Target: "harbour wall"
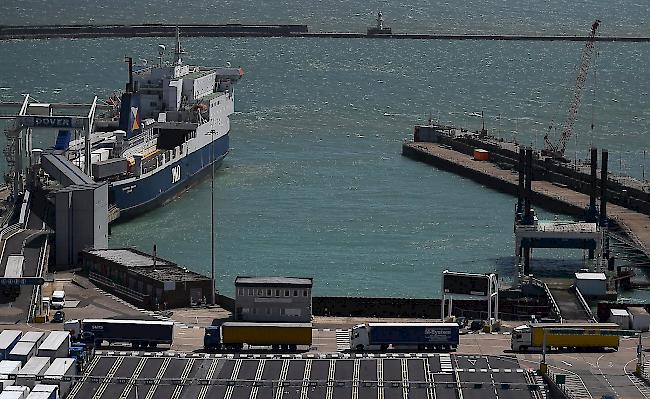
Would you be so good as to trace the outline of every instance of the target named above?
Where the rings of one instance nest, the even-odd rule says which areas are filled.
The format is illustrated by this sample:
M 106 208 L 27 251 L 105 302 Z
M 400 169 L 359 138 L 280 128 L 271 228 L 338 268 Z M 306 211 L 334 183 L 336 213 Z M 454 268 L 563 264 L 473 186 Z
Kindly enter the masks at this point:
M 494 40 L 547 41 L 589 41 L 589 36 L 549 35 L 486 34 L 469 33 L 465 34 L 435 33 L 407 33 L 373 34 L 358 32 L 310 32 L 307 25 L 301 24 L 255 24 L 251 25 L 239 24 L 192 24 L 190 25 L 178 25 L 181 35 L 185 37 L 199 37 L 203 36 L 220 37 L 296 37 L 398 39 L 433 40 Z M 131 25 L 114 24 L 78 25 L 0 26 L 0 40 L 17 39 L 79 38 L 124 37 L 174 37 L 177 25 L 168 24 L 153 24 Z M 622 42 L 650 42 L 650 37 L 612 36 L 595 37 L 595 41 Z

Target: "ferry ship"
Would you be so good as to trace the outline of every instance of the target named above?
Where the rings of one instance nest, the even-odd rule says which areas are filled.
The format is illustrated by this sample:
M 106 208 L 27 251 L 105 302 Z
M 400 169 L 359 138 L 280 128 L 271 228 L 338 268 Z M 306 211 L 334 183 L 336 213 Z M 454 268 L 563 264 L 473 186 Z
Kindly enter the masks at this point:
M 76 163 L 83 170 L 91 171 L 93 181 L 109 181 L 109 219 L 125 219 L 162 205 L 197 182 L 214 167 L 218 167 L 229 151 L 230 116 L 234 111 L 234 83 L 244 75 L 242 68 L 193 66 L 184 64 L 182 58 L 184 54 L 177 29 L 174 57 L 171 63 L 164 63 L 165 46 L 159 45 L 159 61 L 157 65 L 133 66 L 132 59 L 127 58 L 129 65 L 129 81 L 121 97 L 114 96 L 109 102 L 115 106 L 114 121 L 97 121 L 91 140 L 91 168 L 84 169 L 85 156 L 80 154 Z M 84 148 L 83 139 L 69 141 L 58 137 L 56 146 L 65 146 L 69 150 Z

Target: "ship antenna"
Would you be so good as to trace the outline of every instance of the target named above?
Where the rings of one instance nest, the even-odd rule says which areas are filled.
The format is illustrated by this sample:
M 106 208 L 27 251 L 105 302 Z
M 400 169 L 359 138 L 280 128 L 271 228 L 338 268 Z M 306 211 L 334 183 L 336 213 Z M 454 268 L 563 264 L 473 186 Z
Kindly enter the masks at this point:
M 181 46 L 180 37 L 180 32 L 178 24 L 176 27 L 176 47 L 175 51 L 176 59 L 176 63 L 177 67 L 182 65 L 182 60 L 181 55 L 185 53 L 184 52 Z

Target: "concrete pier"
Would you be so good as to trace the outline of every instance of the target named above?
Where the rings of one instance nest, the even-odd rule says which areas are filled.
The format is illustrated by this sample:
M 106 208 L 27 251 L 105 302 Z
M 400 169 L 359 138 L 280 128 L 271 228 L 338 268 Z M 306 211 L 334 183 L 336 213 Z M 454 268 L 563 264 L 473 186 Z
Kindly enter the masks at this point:
M 405 142 L 402 147 L 402 154 L 407 157 L 433 165 L 441 169 L 455 173 L 502 192 L 516 196 L 518 192 L 518 175 L 514 171 L 500 168 L 495 164 L 488 162 L 476 161 L 470 156 L 442 146 L 436 143 L 422 142 Z M 532 203 L 552 212 L 583 216 L 590 203 L 590 198 L 588 194 L 579 193 L 564 186 L 557 185 L 547 181 L 532 181 Z M 617 205 L 609 204 L 607 211 L 609 220 L 615 223 L 650 257 L 650 239 L 649 216 Z

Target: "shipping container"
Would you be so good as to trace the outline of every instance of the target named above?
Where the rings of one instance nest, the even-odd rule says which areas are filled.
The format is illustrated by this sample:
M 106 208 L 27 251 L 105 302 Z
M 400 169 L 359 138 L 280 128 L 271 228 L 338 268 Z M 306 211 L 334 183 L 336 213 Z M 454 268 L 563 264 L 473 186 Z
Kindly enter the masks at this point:
M 603 330 L 617 330 L 621 328 L 615 323 L 588 323 L 537 323 L 516 327 L 511 336 L 511 348 L 515 351 L 525 351 L 529 349 L 541 349 L 545 342 L 547 347 L 566 348 L 611 348 L 618 349 L 620 340 L 618 336 L 608 335 L 601 334 Z M 552 331 L 552 329 L 566 329 L 569 331 L 560 333 Z
M 473 154 L 473 156 L 474 160 L 481 161 L 488 161 L 489 159 L 489 153 L 487 150 L 481 149 L 474 149 Z
M 121 320 L 105 319 L 85 319 L 81 321 L 81 330 L 83 335 L 94 342 L 96 346 L 101 345 L 102 341 L 131 343 L 135 347 L 155 347 L 159 344 L 172 345 L 173 341 L 173 331 L 174 323 L 166 321 Z
M 443 349 L 452 349 L 457 348 L 459 341 L 459 326 L 455 323 L 369 323 L 355 326 L 351 331 L 350 348 L 354 350 L 385 350 L 391 347 L 395 349 L 415 349 L 420 350 Z
M 11 360 L 21 361 L 23 365 L 26 364 L 29 359 L 36 354 L 36 350 L 37 346 L 34 342 L 23 342 L 19 341 L 9 353 L 8 359 Z
M 42 383 L 50 385 L 57 385 L 59 388 L 59 393 L 61 397 L 66 397 L 70 390 L 73 383 L 72 378 L 64 378 L 67 377 L 73 377 L 76 373 L 76 360 L 72 358 L 57 358 L 52 363 L 43 376 Z
M 32 387 L 37 384 L 37 380 L 44 375 L 45 371 L 49 368 L 51 361 L 49 357 L 44 357 L 34 356 L 26 363 L 16 375 L 16 384 L 21 385 Z
M 644 331 L 648 331 L 650 327 L 650 315 L 644 308 L 640 307 L 629 307 L 628 311 L 630 315 L 630 320 L 631 328 L 635 330 Z
M 0 392 L 2 392 L 7 387 L 15 385 L 15 380 L 11 379 L 0 379 Z
M 95 163 L 92 166 L 92 173 L 94 178 L 99 179 L 103 179 L 112 176 L 118 176 L 124 174 L 128 171 L 128 160 L 123 158 L 113 158 L 107 160 Z
M 608 322 L 612 323 L 616 323 L 620 328 L 625 329 L 630 328 L 630 315 L 626 309 L 610 309 L 610 314 Z
M 35 343 L 37 347 L 43 342 L 47 334 L 45 332 L 33 331 L 28 331 L 30 332 L 26 332 L 20 339 L 19 342 L 31 342 Z
M 20 339 L 22 335 L 22 331 L 14 330 L 4 330 L 0 335 L 0 360 L 4 360 L 8 358 L 9 353 Z
M 222 344 L 223 346 L 236 349 L 242 348 L 244 344 L 251 346 L 271 346 L 277 349 L 286 349 L 295 350 L 299 346 L 311 346 L 312 340 L 312 327 L 311 323 L 273 323 L 251 322 L 227 322 L 220 325 Z
M 52 331 L 38 348 L 37 352 L 38 356 L 47 357 L 53 359 L 59 357 L 66 357 L 69 355 L 70 335 L 67 331 Z

